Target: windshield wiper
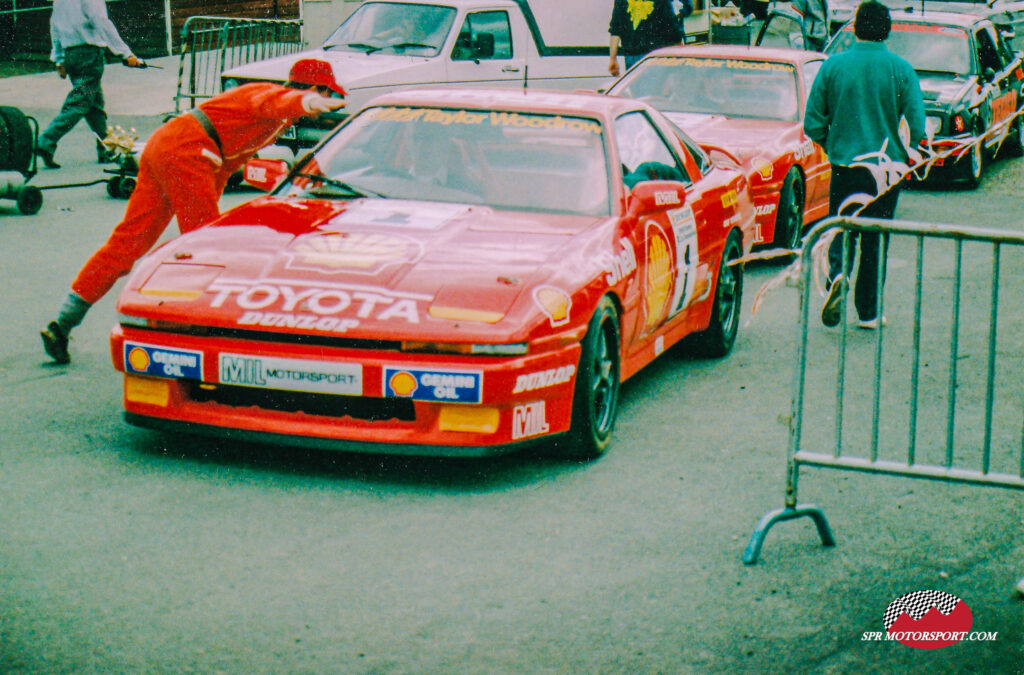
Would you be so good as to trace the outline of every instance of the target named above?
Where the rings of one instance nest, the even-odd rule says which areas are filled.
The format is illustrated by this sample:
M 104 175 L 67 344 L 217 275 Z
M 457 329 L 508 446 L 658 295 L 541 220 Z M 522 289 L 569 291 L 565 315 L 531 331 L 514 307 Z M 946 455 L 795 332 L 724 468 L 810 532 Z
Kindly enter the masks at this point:
M 432 49 L 436 49 L 435 45 L 426 44 L 414 42 L 403 42 L 395 44 L 386 45 L 385 48 L 398 49 L 419 48 Z
M 364 188 L 358 188 L 348 183 L 322 175 L 298 172 L 292 175 L 292 178 L 303 178 L 320 183 L 346 191 L 350 196 L 357 197 L 367 197 L 371 196 L 381 198 L 386 198 L 385 194 Z
M 360 42 L 348 42 L 350 43 L 334 44 L 323 47 L 327 50 L 337 47 L 345 47 L 365 51 L 366 54 L 370 54 L 381 50 L 383 47 Z

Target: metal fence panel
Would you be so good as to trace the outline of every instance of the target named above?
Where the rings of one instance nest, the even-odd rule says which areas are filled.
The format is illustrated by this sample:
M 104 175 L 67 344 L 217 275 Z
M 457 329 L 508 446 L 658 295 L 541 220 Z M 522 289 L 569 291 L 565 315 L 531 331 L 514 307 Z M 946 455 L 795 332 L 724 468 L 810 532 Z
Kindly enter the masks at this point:
M 301 19 L 260 19 L 204 16 L 193 16 L 186 21 L 182 29 L 177 93 L 175 97 L 175 112 L 181 112 L 184 102 L 190 108 L 220 92 L 220 75 L 224 70 L 252 62 L 298 52 L 304 47 Z
M 1020 354 L 1015 342 L 1024 331 L 1024 312 L 1015 311 L 1019 304 L 1000 301 L 1024 292 L 1024 278 L 1004 271 L 1024 265 L 1024 233 L 912 222 L 833 217 L 811 229 L 801 254 L 799 335 L 789 430 L 784 506 L 762 516 L 743 555 L 744 564 L 755 564 L 768 531 L 778 522 L 805 517 L 813 519 L 824 546 L 836 543 L 821 508 L 797 502 L 800 467 L 828 468 L 1017 489 L 1024 488 L 1024 385 L 1016 375 Z M 850 338 L 844 319 L 837 331 L 810 331 L 814 260 L 834 232 L 847 248 L 852 234 L 877 233 L 883 249 L 913 260 L 883 284 L 884 265 L 878 266 L 878 317 L 884 317 L 888 306 L 905 320 Z M 961 368 L 961 364 L 982 351 L 981 367 Z M 834 391 L 833 401 L 821 401 L 821 389 Z M 968 279 L 964 274 L 965 259 L 977 273 Z M 808 382 L 819 392 L 809 405 Z M 895 295 L 886 285 L 913 292 Z M 846 293 L 842 299 L 841 316 L 846 317 Z

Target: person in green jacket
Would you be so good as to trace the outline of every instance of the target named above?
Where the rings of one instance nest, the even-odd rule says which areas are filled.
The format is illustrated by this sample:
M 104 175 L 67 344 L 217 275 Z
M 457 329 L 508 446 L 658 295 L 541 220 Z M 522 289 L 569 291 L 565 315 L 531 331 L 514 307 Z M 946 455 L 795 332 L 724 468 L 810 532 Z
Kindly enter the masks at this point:
M 906 60 L 889 51 L 884 44 L 891 30 L 891 15 L 886 5 L 869 0 L 858 6 L 854 22 L 856 42 L 850 50 L 830 56 L 825 62 L 812 85 L 805 116 L 804 129 L 807 135 L 825 148 L 832 166 L 830 193 L 830 214 L 892 219 L 896 207 L 900 188 L 899 177 L 909 169 L 910 153 L 926 136 L 923 96 L 916 73 Z M 885 320 L 877 315 L 879 266 L 884 284 L 886 252 L 877 233 L 861 233 L 854 303 L 860 320 L 857 325 L 869 329 L 876 328 Z M 829 251 L 830 287 L 821 315 L 822 322 L 831 328 L 840 322 L 840 302 L 846 286 L 843 270 L 852 270 L 858 235 L 850 233 L 847 261 L 843 261 L 843 236 L 834 237 Z

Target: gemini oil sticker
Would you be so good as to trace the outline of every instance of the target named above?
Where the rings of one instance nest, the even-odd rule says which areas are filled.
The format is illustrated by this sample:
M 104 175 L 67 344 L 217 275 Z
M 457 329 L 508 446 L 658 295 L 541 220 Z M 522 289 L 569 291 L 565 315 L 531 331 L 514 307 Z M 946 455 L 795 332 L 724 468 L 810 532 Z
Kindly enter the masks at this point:
M 203 354 L 199 351 L 160 347 L 125 341 L 124 346 L 124 357 L 125 369 L 127 373 L 167 378 L 201 380 Z
M 482 399 L 482 386 L 483 376 L 481 371 L 469 371 L 440 369 L 414 368 L 399 366 L 383 366 L 383 388 L 385 396 L 407 398 L 418 401 L 460 403 L 480 403 Z

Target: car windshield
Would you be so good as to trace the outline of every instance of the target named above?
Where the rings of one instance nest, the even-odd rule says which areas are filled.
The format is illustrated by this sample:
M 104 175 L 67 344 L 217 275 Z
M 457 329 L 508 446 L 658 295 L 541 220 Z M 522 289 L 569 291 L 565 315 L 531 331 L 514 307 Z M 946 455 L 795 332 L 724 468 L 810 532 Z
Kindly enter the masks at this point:
M 360 113 L 334 135 L 281 191 L 288 195 L 333 198 L 369 196 L 485 205 L 500 209 L 553 212 L 599 216 L 611 213 L 609 175 L 601 122 L 593 119 L 523 112 L 407 107 L 372 107 Z
M 432 56 L 438 54 L 444 43 L 456 15 L 456 9 L 449 7 L 403 3 L 371 2 L 359 7 L 328 39 L 323 45 L 325 49 L 371 53 L 377 52 L 423 56 Z
M 894 22 L 890 36 L 885 43 L 888 49 L 907 60 L 918 72 L 945 73 L 963 76 L 970 75 L 972 68 L 970 45 L 967 32 L 961 28 L 931 24 Z M 826 52 L 830 54 L 848 50 L 856 42 L 852 25 L 847 25 L 828 45 Z
M 643 100 L 664 112 L 718 114 L 735 117 L 781 120 L 796 120 L 798 115 L 798 95 L 796 69 L 792 64 L 760 60 L 696 57 L 654 57 L 645 59 L 608 92 L 615 95 Z

